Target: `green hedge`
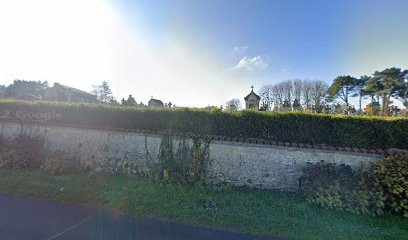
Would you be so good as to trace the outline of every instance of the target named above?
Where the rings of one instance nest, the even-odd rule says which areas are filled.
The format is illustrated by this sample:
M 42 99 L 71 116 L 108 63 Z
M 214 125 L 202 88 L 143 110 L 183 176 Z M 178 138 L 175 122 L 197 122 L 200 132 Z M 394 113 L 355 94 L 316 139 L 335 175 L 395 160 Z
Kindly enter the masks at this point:
M 408 149 L 408 118 L 357 117 L 351 116 L 318 115 L 314 114 L 242 111 L 235 113 L 228 113 L 217 111 L 209 111 L 189 109 L 153 109 L 97 105 L 69 104 L 42 102 L 7 101 L 3 99 L 0 103 L 0 113 L 9 110 L 14 114 L 18 111 L 37 112 L 50 112 L 54 111 L 62 114 L 62 119 L 52 121 L 62 123 L 75 124 L 84 126 L 139 129 L 154 131 L 161 131 L 170 130 L 176 132 L 203 135 L 212 135 L 243 138 L 258 138 L 286 142 L 295 142 L 313 144 L 324 144 L 353 147 L 374 148 L 397 148 Z

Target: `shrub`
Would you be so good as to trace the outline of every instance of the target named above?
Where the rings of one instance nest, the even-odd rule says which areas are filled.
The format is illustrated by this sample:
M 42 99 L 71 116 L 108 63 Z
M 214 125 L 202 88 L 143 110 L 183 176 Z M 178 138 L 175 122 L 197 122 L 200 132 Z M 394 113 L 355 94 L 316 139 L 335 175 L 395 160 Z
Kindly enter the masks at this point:
M 362 213 L 366 214 L 379 215 L 383 213 L 384 204 L 385 198 L 381 192 L 374 189 L 375 183 L 372 182 L 371 172 L 357 171 L 353 171 L 350 166 L 342 164 L 338 165 L 331 163 L 326 163 L 322 161 L 316 164 L 309 163 L 304 170 L 301 179 L 301 189 L 309 202 L 315 203 L 325 208 L 352 212 L 357 214 Z
M 232 113 L 189 109 L 185 108 L 171 109 L 153 109 L 99 105 L 70 104 L 42 102 L 0 101 L 0 110 L 5 109 L 9 110 L 11 115 L 15 115 L 16 111 L 44 112 L 50 112 L 54 111 L 62 114 L 62 120 L 50 120 L 52 122 L 78 125 L 88 127 L 123 128 L 130 129 L 138 129 L 152 131 L 165 131 L 169 130 L 175 133 L 199 135 L 212 135 L 242 138 L 258 138 L 286 142 L 296 142 L 312 144 L 325 144 L 369 148 L 395 148 L 408 149 L 408 118 L 393 118 L 344 116 L 298 113 L 263 112 L 243 111 Z
M 143 176 L 146 174 L 141 165 L 133 160 L 125 157 L 126 158 L 120 159 L 114 158 L 107 162 L 107 163 L 104 167 L 104 168 L 109 170 L 109 172 L 115 174 L 119 173 L 133 175 L 139 176 Z
M 399 214 L 403 215 L 404 217 L 408 217 L 408 157 L 388 157 L 380 160 L 379 164 L 375 171 L 376 180 L 382 187 L 386 200 L 386 206 L 392 211 Z
M 61 175 L 63 174 L 77 172 L 81 170 L 80 166 L 80 162 L 79 159 L 62 151 L 58 150 L 49 155 L 45 162 L 41 165 L 41 169 L 45 171 L 54 175 Z
M 2 138 L 0 148 L 0 168 L 8 168 L 17 169 L 31 167 L 35 168 L 40 166 L 43 160 L 44 152 L 44 138 L 40 135 L 29 135 L 21 133 L 17 137 L 10 139 L 6 139 Z

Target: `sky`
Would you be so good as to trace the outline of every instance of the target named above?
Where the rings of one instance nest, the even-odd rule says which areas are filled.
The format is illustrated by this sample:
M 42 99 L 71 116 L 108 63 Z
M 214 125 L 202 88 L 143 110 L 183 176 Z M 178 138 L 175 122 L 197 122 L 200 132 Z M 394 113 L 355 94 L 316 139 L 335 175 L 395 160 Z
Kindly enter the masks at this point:
M 92 86 L 105 80 L 109 83 L 115 96 L 119 100 L 132 94 L 136 101 L 145 103 L 152 97 L 181 106 L 202 107 L 209 105 L 220 106 L 233 97 L 242 100 L 250 92 L 252 84 L 257 89 L 266 84 L 271 84 L 290 79 L 320 79 L 330 84 L 335 77 L 349 74 L 357 77 L 390 67 L 408 68 L 408 0 L 258 0 L 142 0 L 1 0 L 0 5 L 0 84 L 8 85 L 15 79 L 48 81 L 51 85 L 55 82 L 88 91 L 92 91 Z

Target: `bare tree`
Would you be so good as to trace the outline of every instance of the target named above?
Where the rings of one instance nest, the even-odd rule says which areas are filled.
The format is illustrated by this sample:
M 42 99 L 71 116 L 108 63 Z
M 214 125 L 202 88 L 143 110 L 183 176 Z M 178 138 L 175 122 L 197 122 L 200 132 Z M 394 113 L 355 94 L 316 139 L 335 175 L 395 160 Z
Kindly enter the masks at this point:
M 272 92 L 274 104 L 274 110 L 277 110 L 281 108 L 283 104 L 284 98 L 284 90 L 282 84 L 274 84 L 272 88 Z
M 241 109 L 241 101 L 239 99 L 235 98 L 233 99 L 232 99 L 228 101 L 227 101 L 226 105 L 226 109 L 227 111 L 231 111 L 232 112 L 237 111 Z
M 302 83 L 302 87 L 303 103 L 305 108 L 310 108 L 311 106 L 311 98 L 312 100 L 311 94 L 312 88 L 313 86 L 312 81 L 308 80 L 303 80 Z
M 273 90 L 273 85 L 267 84 L 269 85 L 263 85 L 258 92 L 260 97 L 261 97 L 262 106 L 264 106 L 266 111 L 269 111 L 272 107 L 274 101 Z
M 327 94 L 328 86 L 329 88 L 328 84 L 321 80 L 314 80 L 316 81 L 312 81 L 311 96 L 311 101 L 314 106 L 316 112 L 318 113 L 322 112 L 322 106 L 324 102 L 325 98 L 325 97 Z
M 303 87 L 303 83 L 302 80 L 298 79 L 297 79 L 293 81 L 293 92 L 294 98 L 298 100 L 300 102 L 301 100 Z
M 284 95 L 284 99 L 288 101 L 288 102 L 292 102 L 293 88 L 292 80 L 288 80 L 286 81 L 285 81 L 281 83 L 283 87 Z
M 324 101 L 327 94 L 328 85 L 324 82 L 320 80 L 313 81 L 296 79 L 297 80 L 289 80 L 272 85 L 265 85 L 258 91 L 264 104 L 268 104 L 269 108 L 271 108 L 272 104 L 274 105 L 273 110 L 281 110 L 285 101 L 289 104 L 291 104 L 296 100 L 297 104 L 303 103 L 304 108 L 312 108 L 312 104 L 318 113 L 322 111 Z

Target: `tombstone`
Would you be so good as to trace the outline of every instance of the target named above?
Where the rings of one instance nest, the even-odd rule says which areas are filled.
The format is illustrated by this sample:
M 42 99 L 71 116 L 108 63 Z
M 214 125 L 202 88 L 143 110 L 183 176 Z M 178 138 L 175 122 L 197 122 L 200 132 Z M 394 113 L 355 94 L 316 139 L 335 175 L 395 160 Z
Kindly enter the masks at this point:
M 392 115 L 392 116 L 396 117 L 399 116 L 399 112 L 402 110 L 397 107 L 399 106 L 393 106 L 391 107 Z
M 291 109 L 291 105 L 289 101 L 285 100 L 284 101 L 282 107 L 283 112 L 289 112 L 293 109 Z
M 299 100 L 297 99 L 295 99 L 292 106 L 293 107 L 293 111 L 301 111 L 303 110 Z
M 331 113 L 331 109 L 329 105 L 326 105 L 324 108 L 324 113 L 326 114 L 330 114 Z

